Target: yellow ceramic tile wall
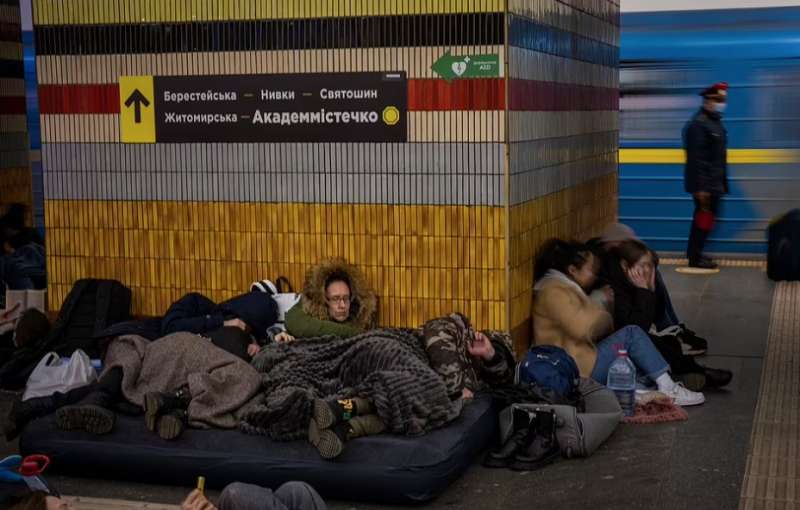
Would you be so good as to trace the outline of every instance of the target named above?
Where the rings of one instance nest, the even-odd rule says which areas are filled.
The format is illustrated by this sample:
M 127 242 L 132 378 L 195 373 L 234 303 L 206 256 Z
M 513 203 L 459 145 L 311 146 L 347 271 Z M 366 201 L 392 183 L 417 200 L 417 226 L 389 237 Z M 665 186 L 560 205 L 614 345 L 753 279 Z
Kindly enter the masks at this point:
M 386 325 L 415 326 L 436 315 L 458 310 L 468 314 L 482 328 L 505 329 L 505 269 L 506 253 L 504 207 L 352 205 L 179 202 L 46 201 L 51 308 L 57 309 L 75 279 L 89 276 L 120 279 L 134 290 L 134 314 L 161 315 L 170 303 L 188 291 L 199 291 L 218 301 L 246 290 L 254 279 L 285 275 L 300 289 L 305 269 L 325 256 L 340 255 L 362 267 L 380 296 L 380 321 Z

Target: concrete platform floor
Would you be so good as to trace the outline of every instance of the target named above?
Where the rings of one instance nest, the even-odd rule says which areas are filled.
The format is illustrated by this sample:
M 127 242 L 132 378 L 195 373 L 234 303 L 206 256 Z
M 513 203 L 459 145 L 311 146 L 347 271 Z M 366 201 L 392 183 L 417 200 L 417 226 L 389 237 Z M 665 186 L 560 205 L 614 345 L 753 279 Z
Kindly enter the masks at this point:
M 706 404 L 688 410 L 688 422 L 653 425 L 621 425 L 607 443 L 589 459 L 560 461 L 538 472 L 520 473 L 482 468 L 477 460 L 464 476 L 425 508 L 578 509 L 733 509 L 738 507 L 767 336 L 773 288 L 762 269 L 755 267 L 724 267 L 719 274 L 706 276 L 678 274 L 672 266 L 663 266 L 662 270 L 682 320 L 710 341 L 709 353 L 701 362 L 710 366 L 731 369 L 735 375 L 731 386 L 723 391 L 706 392 Z M 178 504 L 188 489 L 52 476 L 52 481 L 65 494 L 97 498 L 114 498 L 172 504 Z M 389 507 L 342 501 L 329 501 L 331 509 L 368 509 Z M 17 445 L 2 443 L 0 454 L 14 452 Z M 3 402 L 1 412 L 5 412 L 7 403 Z

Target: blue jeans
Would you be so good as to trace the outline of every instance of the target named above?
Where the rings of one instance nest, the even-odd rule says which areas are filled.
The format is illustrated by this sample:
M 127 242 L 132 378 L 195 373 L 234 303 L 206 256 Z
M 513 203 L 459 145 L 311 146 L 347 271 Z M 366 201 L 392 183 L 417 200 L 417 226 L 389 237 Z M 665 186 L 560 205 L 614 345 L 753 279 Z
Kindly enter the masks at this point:
M 664 309 L 660 311 L 655 321 L 656 328 L 660 331 L 671 326 L 675 326 L 680 324 L 679 320 L 672 304 L 670 296 L 659 270 L 656 270 L 656 286 L 655 290 L 658 302 L 663 303 L 664 305 Z
M 626 349 L 629 357 L 637 369 L 637 375 L 645 376 L 652 380 L 669 371 L 669 365 L 656 348 L 647 333 L 637 326 L 626 326 L 596 344 L 597 352 L 597 359 L 590 377 L 601 384 L 606 384 L 610 366 L 617 356 L 618 350 L 622 348 Z

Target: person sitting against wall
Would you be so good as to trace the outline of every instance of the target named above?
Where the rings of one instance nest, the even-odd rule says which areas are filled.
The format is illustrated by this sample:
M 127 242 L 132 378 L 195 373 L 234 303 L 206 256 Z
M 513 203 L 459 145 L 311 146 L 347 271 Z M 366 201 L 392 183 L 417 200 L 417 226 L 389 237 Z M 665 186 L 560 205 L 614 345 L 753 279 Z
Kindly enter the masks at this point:
M 535 283 L 534 288 L 533 319 L 534 341 L 536 345 L 554 345 L 562 348 L 574 358 L 582 377 L 589 377 L 602 384 L 606 384 L 609 369 L 620 347 L 626 349 L 639 374 L 653 381 L 661 392 L 671 397 L 677 405 L 686 406 L 702 404 L 706 398 L 702 393 L 690 391 L 681 384 L 673 380 L 669 373 L 669 365 L 653 344 L 649 336 L 639 326 L 627 326 L 615 332 L 612 316 L 598 304 L 589 298 L 586 291 L 594 285 L 599 262 L 586 245 L 573 241 L 551 239 L 542 247 L 534 268 Z
M 40 289 L 46 288 L 46 273 L 44 241 L 36 230 L 25 226 L 26 207 L 21 204 L 12 204 L 7 213 L 0 218 L 0 292 L 5 293 L 6 289 L 17 290 Z
M 377 299 L 375 293 L 368 285 L 365 278 L 359 269 L 342 258 L 331 258 L 322 261 L 307 271 L 300 301 L 287 312 L 285 320 L 286 328 L 290 338 L 304 338 L 331 335 L 345 338 L 357 335 L 373 327 L 377 310 Z
M 706 387 L 721 387 L 727 385 L 732 380 L 732 371 L 706 367 L 697 363 L 694 357 L 683 353 L 680 339 L 673 334 L 656 334 L 654 326 L 660 307 L 656 292 L 658 256 L 644 244 L 635 240 L 627 240 L 618 244 L 607 253 L 606 277 L 613 290 L 614 300 L 613 312 L 615 324 L 619 327 L 634 325 L 651 332 L 651 339 L 670 365 L 672 371 L 690 390 L 699 391 Z
M 653 294 L 656 299 L 655 303 L 653 327 L 655 331 L 668 331 L 679 338 L 682 350 L 684 354 L 695 356 L 703 355 L 707 352 L 708 344 L 707 340 L 699 336 L 680 321 L 672 303 L 668 289 L 657 266 L 656 268 Z M 600 270 L 596 287 L 610 285 L 609 280 L 616 271 L 616 261 L 610 260 L 609 253 L 623 242 L 630 240 L 641 241 L 630 227 L 621 223 L 612 223 L 604 231 L 600 237 L 592 239 L 588 242 L 593 252 L 601 261 Z

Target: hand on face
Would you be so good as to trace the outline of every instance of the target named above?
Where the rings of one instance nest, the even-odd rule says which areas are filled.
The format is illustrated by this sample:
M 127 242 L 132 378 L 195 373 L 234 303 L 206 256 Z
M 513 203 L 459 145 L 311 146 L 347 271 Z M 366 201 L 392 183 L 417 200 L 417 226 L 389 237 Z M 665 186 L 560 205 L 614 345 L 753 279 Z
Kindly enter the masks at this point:
M 471 356 L 489 361 L 495 356 L 495 350 L 489 338 L 483 332 L 475 332 L 473 343 L 468 343 L 467 348 Z

